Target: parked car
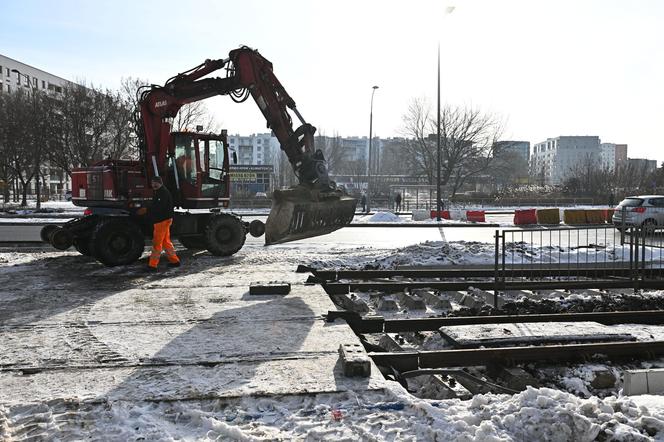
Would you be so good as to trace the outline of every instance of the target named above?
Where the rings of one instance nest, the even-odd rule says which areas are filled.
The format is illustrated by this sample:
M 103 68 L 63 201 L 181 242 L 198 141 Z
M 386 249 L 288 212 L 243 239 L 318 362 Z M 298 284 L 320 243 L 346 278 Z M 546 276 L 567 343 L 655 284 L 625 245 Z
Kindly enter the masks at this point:
M 640 196 L 630 196 L 621 201 L 615 209 L 612 219 L 613 224 L 617 227 L 626 226 L 639 226 L 664 227 L 664 195 L 642 195 Z

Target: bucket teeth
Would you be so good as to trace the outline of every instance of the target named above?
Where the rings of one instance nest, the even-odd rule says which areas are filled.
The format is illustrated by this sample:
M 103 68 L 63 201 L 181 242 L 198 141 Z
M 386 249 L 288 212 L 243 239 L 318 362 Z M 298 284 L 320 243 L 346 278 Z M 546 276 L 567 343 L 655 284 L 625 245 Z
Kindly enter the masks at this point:
M 272 207 L 266 223 L 265 244 L 268 245 L 282 243 L 327 234 L 350 224 L 355 214 L 356 200 L 338 191 L 325 193 L 320 193 L 314 190 L 308 190 L 301 187 L 298 188 L 275 192 Z

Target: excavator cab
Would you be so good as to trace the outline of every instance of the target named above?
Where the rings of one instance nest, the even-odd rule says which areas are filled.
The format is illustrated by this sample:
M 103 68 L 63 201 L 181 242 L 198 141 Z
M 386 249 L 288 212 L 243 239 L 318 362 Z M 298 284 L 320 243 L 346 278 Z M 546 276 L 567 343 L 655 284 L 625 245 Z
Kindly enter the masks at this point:
M 219 135 L 194 132 L 175 132 L 171 134 L 171 147 L 169 161 L 167 186 L 175 198 L 176 205 L 185 209 L 194 209 L 224 207 L 228 207 L 230 199 L 230 187 L 229 166 L 230 160 L 226 130 Z

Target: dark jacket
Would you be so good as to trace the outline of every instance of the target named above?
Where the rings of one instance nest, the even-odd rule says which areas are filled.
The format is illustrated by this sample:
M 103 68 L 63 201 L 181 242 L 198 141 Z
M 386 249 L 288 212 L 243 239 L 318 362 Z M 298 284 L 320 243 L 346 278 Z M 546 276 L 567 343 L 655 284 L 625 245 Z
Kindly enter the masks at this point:
M 174 213 L 173 206 L 173 201 L 170 193 L 163 184 L 159 189 L 155 191 L 150 208 L 148 213 L 153 224 L 155 224 L 166 220 L 172 218 Z

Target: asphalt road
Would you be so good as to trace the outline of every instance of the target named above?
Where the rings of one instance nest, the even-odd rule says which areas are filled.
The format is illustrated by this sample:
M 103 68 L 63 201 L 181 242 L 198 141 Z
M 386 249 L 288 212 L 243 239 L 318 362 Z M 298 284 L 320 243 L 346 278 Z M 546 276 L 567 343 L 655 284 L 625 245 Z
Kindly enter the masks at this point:
M 335 244 L 339 248 L 364 246 L 393 247 L 402 247 L 427 241 L 468 241 L 490 243 L 494 243 L 496 230 L 509 230 L 505 237 L 506 242 L 525 242 L 533 244 L 571 246 L 593 244 L 613 244 L 620 241 L 618 230 L 607 228 L 580 230 L 571 232 L 564 229 L 519 230 L 512 227 L 492 228 L 443 227 L 439 228 L 424 227 L 396 228 L 366 227 L 368 228 L 348 228 L 339 230 L 330 234 L 302 240 L 291 243 L 293 245 L 302 244 L 307 246 Z M 42 225 L 27 224 L 0 225 L 0 242 L 40 241 L 39 235 Z M 258 245 L 263 243 L 264 239 L 247 236 L 247 243 Z

